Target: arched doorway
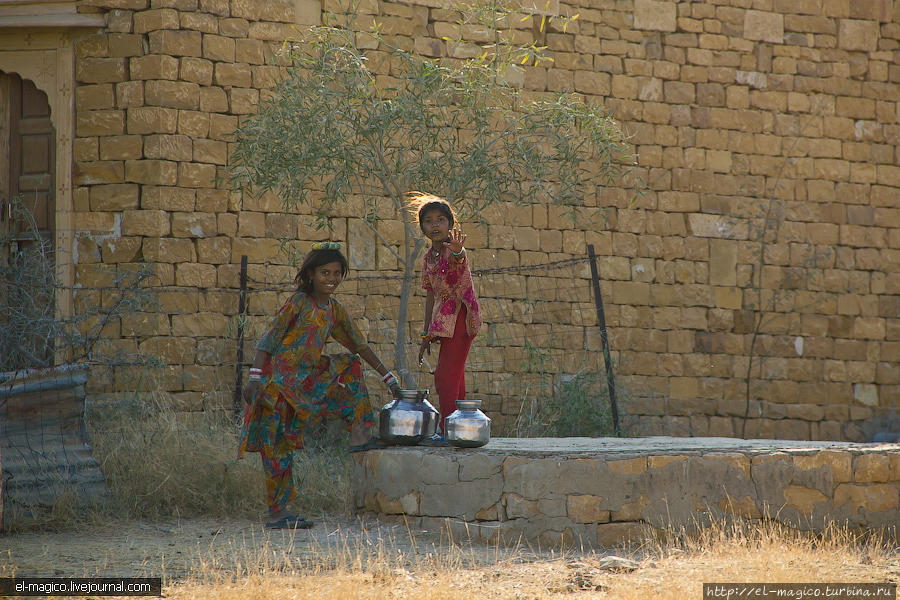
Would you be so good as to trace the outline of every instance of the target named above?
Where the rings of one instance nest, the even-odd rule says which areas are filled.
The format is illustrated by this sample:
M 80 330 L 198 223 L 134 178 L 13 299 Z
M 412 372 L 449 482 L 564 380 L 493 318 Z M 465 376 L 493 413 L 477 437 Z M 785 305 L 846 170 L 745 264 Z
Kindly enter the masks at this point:
M 0 318 L 0 371 L 53 365 L 54 356 L 53 323 L 56 316 L 55 296 L 56 240 L 56 133 L 51 117 L 51 107 L 46 94 L 31 81 L 16 74 L 0 72 L 0 265 L 3 269 Z

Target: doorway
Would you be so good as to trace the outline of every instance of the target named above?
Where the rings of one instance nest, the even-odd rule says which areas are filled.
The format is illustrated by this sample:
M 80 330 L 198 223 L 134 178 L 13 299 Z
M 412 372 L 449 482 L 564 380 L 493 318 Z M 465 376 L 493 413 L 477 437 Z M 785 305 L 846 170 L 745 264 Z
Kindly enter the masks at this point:
M 0 288 L 0 371 L 49 366 L 53 364 L 56 283 L 55 230 L 56 202 L 56 134 L 47 95 L 32 82 L 17 75 L 0 71 L 0 267 L 2 271 L 2 284 Z

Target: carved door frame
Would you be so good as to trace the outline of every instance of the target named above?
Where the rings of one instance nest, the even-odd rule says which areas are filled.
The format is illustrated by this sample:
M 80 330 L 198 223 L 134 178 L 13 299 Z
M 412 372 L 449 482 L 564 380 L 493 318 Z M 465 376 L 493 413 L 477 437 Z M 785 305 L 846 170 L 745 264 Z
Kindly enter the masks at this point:
M 75 75 L 74 41 L 87 31 L 83 29 L 10 26 L 0 20 L 0 71 L 18 76 L 31 82 L 47 95 L 53 125 L 56 131 L 55 150 L 55 208 L 54 243 L 57 273 L 61 286 L 56 298 L 56 310 L 59 318 L 71 317 L 74 311 L 73 292 L 75 270 L 74 257 L 74 207 L 72 182 L 73 142 L 75 131 L 74 97 Z M 100 17 L 89 26 L 93 28 L 105 26 L 105 20 Z

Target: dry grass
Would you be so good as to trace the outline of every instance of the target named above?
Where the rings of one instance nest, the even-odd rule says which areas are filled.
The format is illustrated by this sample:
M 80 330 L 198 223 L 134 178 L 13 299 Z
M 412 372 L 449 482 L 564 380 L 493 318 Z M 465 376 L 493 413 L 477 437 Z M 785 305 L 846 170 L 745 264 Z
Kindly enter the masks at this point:
M 379 540 L 373 545 L 357 540 L 354 547 L 338 542 L 300 554 L 291 549 L 280 554 L 263 550 L 253 558 L 236 551 L 234 565 L 200 563 L 191 578 L 167 586 L 166 595 L 172 598 L 256 598 L 262 600 L 289 598 L 342 598 L 365 599 L 426 597 L 432 600 L 495 599 L 546 600 L 578 594 L 577 598 L 660 599 L 700 598 L 703 582 L 808 583 L 847 582 L 896 583 L 900 578 L 900 563 L 897 548 L 878 538 L 863 539 L 847 530 L 833 529 L 819 535 L 808 535 L 769 525 L 756 525 L 740 531 L 714 525 L 695 538 L 668 545 L 643 548 L 628 561 L 615 561 L 602 554 L 528 555 L 521 551 L 453 544 L 445 545 L 437 552 L 413 548 L 395 552 L 390 540 Z
M 130 403 L 90 407 L 86 418 L 93 451 L 111 491 L 111 501 L 105 506 L 80 506 L 75 494 L 68 494 L 63 487 L 52 506 L 8 512 L 5 516 L 7 529 L 12 532 L 40 529 L 56 529 L 94 523 L 114 515 L 118 518 L 152 519 L 198 515 L 221 516 L 247 516 L 261 514 L 264 510 L 262 469 L 257 454 L 249 454 L 242 460 L 237 460 L 238 426 L 230 416 L 222 412 L 178 413 L 163 393 L 149 393 Z M 349 514 L 351 496 L 346 443 L 341 432 L 332 428 L 314 432 L 307 449 L 295 453 L 295 476 L 299 497 L 291 507 L 311 514 L 332 513 Z
M 196 515 L 231 516 L 260 514 L 264 509 L 262 468 L 257 453 L 248 453 L 243 460 L 237 460 L 238 426 L 230 415 L 221 412 L 177 413 L 162 395 L 152 395 L 128 407 L 117 406 L 115 412 L 94 411 L 89 420 L 95 456 L 115 496 L 117 509 L 134 518 Z M 294 473 L 299 497 L 292 508 L 314 514 L 324 512 L 348 512 L 350 496 L 346 442 L 334 430 L 326 430 L 312 436 L 307 448 L 295 453 Z

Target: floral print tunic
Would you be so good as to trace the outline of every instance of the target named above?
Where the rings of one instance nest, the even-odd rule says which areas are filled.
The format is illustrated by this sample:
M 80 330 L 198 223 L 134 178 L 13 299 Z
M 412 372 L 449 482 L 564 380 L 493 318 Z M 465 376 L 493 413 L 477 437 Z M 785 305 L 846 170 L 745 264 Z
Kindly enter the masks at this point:
M 345 308 L 336 300 L 330 297 L 327 306 L 319 306 L 306 293 L 298 292 L 280 309 L 272 326 L 259 342 L 257 348 L 271 356 L 262 367 L 262 390 L 245 411 L 239 455 L 247 451 L 262 453 L 264 459 L 282 458 L 290 449 L 303 447 L 302 435 L 304 428 L 320 419 L 332 416 L 341 418 L 347 424 L 374 424 L 374 413 L 362 375 L 361 361 L 357 353 L 369 345 L 350 318 Z M 329 335 L 353 353 L 325 355 L 323 350 Z
M 464 306 L 467 311 L 466 321 L 467 333 L 471 336 L 476 335 L 483 322 L 478 302 L 475 294 L 471 272 L 468 260 L 458 261 L 452 257 L 449 248 L 443 246 L 436 258 L 432 249 L 428 250 L 423 261 L 423 289 L 432 291 L 435 300 L 428 333 L 430 339 L 453 336 L 458 312 Z

